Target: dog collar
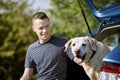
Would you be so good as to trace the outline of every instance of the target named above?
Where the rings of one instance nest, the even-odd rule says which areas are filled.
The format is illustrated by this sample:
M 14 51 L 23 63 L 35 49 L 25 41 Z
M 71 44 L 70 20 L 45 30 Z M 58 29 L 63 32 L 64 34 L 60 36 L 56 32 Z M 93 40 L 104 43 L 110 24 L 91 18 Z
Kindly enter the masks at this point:
M 88 61 L 92 59 L 91 58 L 95 55 L 96 51 L 93 50 L 93 54 L 92 55 Z

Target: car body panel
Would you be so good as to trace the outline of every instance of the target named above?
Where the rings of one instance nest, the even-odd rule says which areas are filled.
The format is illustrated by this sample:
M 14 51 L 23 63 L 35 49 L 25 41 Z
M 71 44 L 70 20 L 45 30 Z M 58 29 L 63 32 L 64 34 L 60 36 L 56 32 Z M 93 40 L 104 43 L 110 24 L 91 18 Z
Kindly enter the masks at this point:
M 120 64 L 120 44 L 118 44 L 108 55 L 103 58 L 103 62 L 104 61 L 115 63 Z

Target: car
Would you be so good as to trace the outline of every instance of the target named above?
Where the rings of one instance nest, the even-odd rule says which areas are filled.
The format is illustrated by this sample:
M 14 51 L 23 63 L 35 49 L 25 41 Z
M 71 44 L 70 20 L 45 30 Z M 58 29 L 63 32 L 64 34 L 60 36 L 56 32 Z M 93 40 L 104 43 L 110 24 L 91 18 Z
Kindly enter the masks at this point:
M 98 41 L 102 41 L 106 38 L 112 35 L 117 34 L 119 35 L 117 44 L 113 47 L 115 48 L 103 58 L 103 65 L 101 69 L 99 79 L 97 80 L 120 80 L 120 34 L 119 36 L 120 32 L 120 1 L 118 0 L 107 0 L 115 3 L 109 3 L 102 7 L 103 8 L 98 8 L 95 1 L 96 0 L 92 1 L 94 0 L 84 0 L 91 12 L 97 20 L 99 24 L 100 24 L 98 28 L 96 28 L 90 32 L 93 32 L 86 35 L 89 36 L 90 36 L 98 40 Z M 100 0 L 102 4 L 104 2 Z M 114 2 L 114 1 L 118 1 L 119 2 Z

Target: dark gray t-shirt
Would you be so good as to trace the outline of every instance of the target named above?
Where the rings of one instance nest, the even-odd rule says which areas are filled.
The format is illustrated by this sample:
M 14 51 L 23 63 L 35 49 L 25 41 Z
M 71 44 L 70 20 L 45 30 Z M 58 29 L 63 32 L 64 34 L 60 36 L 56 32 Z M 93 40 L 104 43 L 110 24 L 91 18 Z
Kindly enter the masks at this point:
M 66 57 L 64 51 L 64 44 L 68 41 L 66 40 L 61 38 L 53 37 L 52 36 L 51 40 L 44 44 L 40 44 L 39 41 L 37 41 L 31 45 L 30 46 L 28 49 L 26 56 L 25 63 L 25 67 L 30 68 L 35 68 L 36 66 L 37 70 L 37 80 L 62 80 L 66 78 L 66 67 L 67 69 Z

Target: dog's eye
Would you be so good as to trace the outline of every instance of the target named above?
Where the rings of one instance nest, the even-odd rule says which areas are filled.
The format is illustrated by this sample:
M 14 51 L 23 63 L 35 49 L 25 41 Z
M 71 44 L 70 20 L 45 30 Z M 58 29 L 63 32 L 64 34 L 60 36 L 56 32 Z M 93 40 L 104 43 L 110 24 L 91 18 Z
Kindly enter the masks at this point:
M 75 46 L 75 43 L 72 45 Z
M 86 46 L 86 44 L 82 44 L 82 46 Z

